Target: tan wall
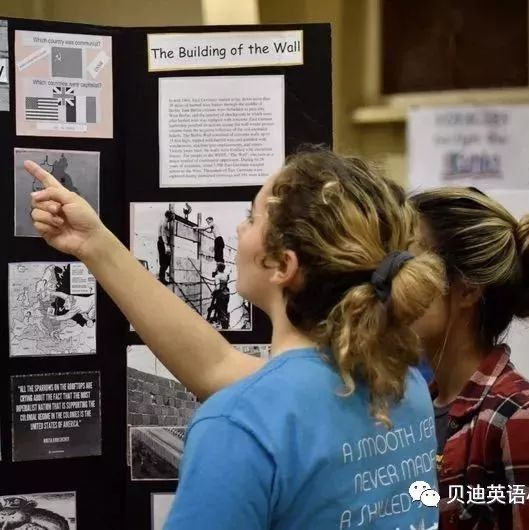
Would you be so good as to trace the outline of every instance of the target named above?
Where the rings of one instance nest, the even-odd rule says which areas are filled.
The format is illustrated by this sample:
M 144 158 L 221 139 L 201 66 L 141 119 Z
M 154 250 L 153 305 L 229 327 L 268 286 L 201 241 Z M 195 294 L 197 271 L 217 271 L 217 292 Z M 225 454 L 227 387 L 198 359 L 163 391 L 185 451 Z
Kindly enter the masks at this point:
M 75 0 L 4 0 L 0 9 L 0 14 L 6 16 L 42 19 L 89 23 L 112 26 L 187 25 L 197 25 L 202 24 L 202 5 L 200 0 L 91 0 L 87 1 Z
M 0 16 L 24 18 L 49 19 L 48 15 L 47 17 L 48 9 L 45 0 L 3 0 L 0 6 Z
M 391 175 L 401 182 L 405 179 L 405 127 L 403 122 L 379 125 L 354 125 L 351 118 L 353 110 L 360 106 L 375 103 L 378 96 L 378 54 L 379 0 L 288 0 L 261 0 L 261 23 L 317 22 L 330 22 L 332 26 L 333 46 L 333 97 L 334 145 L 337 152 L 367 156 L 374 160 Z
M 263 24 L 271 23 L 330 22 L 332 26 L 333 50 L 333 116 L 335 149 L 342 152 L 352 152 L 356 143 L 355 132 L 346 116 L 354 103 L 359 99 L 358 83 L 355 83 L 355 78 L 362 69 L 362 59 L 361 54 L 356 52 L 363 35 L 362 25 L 357 14 L 363 12 L 364 0 L 345 1 L 341 0 L 291 0 L 287 2 L 283 0 L 260 0 L 260 19 Z
M 258 0 L 91 0 L 86 2 L 79 0 L 3 0 L 0 10 L 0 15 L 15 17 L 54 20 L 121 26 L 156 26 L 218 24 L 258 24 L 259 10 Z
M 206 24 L 254 24 L 259 23 L 259 4 L 258 0 L 202 0 L 203 23 Z
M 401 181 L 405 176 L 405 122 L 363 125 L 353 124 L 351 117 L 353 110 L 361 106 L 375 103 L 378 96 L 378 0 L 93 0 L 86 2 L 75 0 L 4 0 L 0 15 L 124 26 L 221 24 L 330 22 L 332 26 L 333 44 L 333 98 L 334 146 L 338 152 L 366 155 L 377 160 Z

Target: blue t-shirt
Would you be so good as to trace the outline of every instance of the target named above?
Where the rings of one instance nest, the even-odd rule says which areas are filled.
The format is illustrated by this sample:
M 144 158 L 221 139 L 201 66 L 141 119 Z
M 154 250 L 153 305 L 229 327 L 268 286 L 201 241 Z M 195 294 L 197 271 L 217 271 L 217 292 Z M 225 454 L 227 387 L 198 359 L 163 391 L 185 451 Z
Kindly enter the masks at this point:
M 359 528 L 412 530 L 437 528 L 438 510 L 411 499 L 407 491 L 414 481 L 424 481 L 437 490 L 435 465 L 436 443 L 432 405 L 425 380 L 416 369 L 410 369 L 404 399 L 391 410 L 392 430 L 376 424 L 370 413 L 368 389 L 359 382 L 353 395 L 346 397 L 338 395 L 344 384 L 339 375 L 315 349 L 299 349 L 286 352 L 274 358 L 255 374 L 215 394 L 200 408 L 189 427 L 177 493 L 164 530 L 341 530 Z
M 432 382 L 433 376 L 433 370 L 431 366 L 427 360 L 421 360 L 421 361 L 418 366 L 418 368 L 420 372 L 427 382 L 428 383 Z

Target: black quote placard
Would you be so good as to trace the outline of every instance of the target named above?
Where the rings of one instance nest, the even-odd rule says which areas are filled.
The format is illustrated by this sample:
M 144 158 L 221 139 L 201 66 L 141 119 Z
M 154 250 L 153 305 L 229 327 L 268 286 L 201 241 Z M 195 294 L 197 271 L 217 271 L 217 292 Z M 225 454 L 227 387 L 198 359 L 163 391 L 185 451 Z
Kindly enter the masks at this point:
M 92 456 L 101 454 L 101 427 L 100 382 L 99 372 L 71 372 L 69 373 L 16 375 L 11 378 L 12 394 L 12 415 L 13 461 L 41 460 L 63 458 Z

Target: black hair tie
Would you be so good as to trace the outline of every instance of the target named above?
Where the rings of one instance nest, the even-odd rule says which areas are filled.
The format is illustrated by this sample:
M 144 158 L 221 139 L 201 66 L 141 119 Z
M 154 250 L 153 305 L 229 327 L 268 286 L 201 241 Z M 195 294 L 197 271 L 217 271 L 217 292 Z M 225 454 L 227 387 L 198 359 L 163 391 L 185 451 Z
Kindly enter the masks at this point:
M 348 290 L 356 286 L 371 283 L 378 298 L 384 303 L 389 298 L 391 291 L 391 284 L 394 277 L 403 265 L 414 256 L 408 252 L 398 251 L 390 254 L 382 260 L 376 270 L 359 270 L 347 273 L 342 272 L 336 273 L 317 273 L 308 278 L 305 288 L 299 292 L 290 292 L 286 309 L 288 318 L 295 327 L 308 328 L 327 318 L 329 313 L 340 301 Z
M 370 281 L 375 291 L 375 293 L 381 302 L 386 302 L 391 294 L 392 283 L 393 279 L 398 272 L 407 261 L 411 260 L 414 256 L 410 253 L 406 251 L 396 251 L 387 255 L 380 263 L 376 269 L 372 274 Z

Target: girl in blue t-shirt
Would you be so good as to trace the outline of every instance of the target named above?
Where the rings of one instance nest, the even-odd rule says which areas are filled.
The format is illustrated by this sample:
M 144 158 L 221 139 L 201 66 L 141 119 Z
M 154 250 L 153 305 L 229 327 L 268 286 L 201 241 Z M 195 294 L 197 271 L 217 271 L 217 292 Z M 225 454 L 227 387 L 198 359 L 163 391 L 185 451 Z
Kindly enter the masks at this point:
M 302 529 L 311 530 L 357 528 L 437 529 L 435 462 L 436 447 L 432 406 L 425 381 L 414 367 L 419 363 L 418 339 L 410 326 L 444 288 L 443 268 L 438 258 L 426 251 L 416 258 L 405 251 L 411 239 L 415 216 L 400 187 L 376 175 L 358 159 L 345 159 L 325 150 L 315 149 L 290 156 L 283 168 L 266 182 L 254 200 L 247 218 L 238 226 L 237 291 L 269 316 L 273 325 L 272 360 L 258 371 L 262 361 L 239 353 L 198 314 L 157 282 L 105 227 L 84 199 L 69 191 L 37 165 L 27 161 L 26 169 L 47 188 L 33 195 L 33 217 L 36 228 L 49 244 L 84 261 L 145 341 L 172 373 L 201 398 L 232 382 L 221 367 L 226 359 L 241 372 L 255 373 L 215 394 L 203 405 L 189 426 L 179 487 L 166 529 Z M 206 359 L 211 359 L 206 386 L 199 373 Z

